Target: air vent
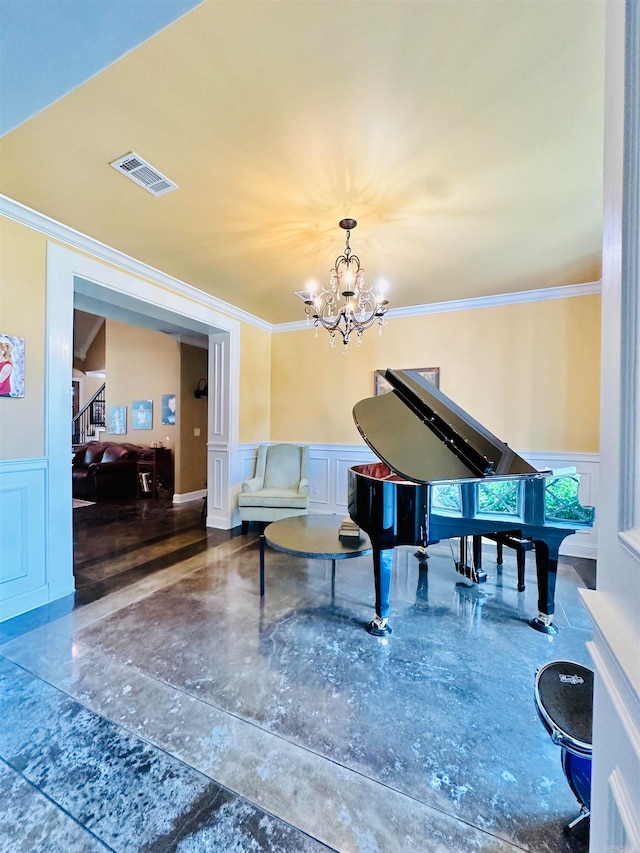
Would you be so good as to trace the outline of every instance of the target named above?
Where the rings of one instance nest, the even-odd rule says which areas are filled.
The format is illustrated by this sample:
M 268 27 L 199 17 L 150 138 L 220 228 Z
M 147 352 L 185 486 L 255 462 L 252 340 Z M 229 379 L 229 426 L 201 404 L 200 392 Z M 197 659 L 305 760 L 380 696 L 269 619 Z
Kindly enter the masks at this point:
M 155 196 L 163 195 L 178 188 L 178 186 L 140 157 L 133 152 L 130 153 L 109 164 L 118 171 Z

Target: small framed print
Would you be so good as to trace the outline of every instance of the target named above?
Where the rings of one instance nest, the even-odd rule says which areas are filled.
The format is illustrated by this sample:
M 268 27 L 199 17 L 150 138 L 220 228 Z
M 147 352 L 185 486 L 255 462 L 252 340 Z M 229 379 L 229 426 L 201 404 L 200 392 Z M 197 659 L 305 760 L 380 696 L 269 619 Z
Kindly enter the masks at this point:
M 24 338 L 0 333 L 0 397 L 21 398 L 25 396 L 24 380 L 25 364 L 24 346 L 25 342 Z
M 429 368 L 406 368 L 402 370 L 412 370 L 418 373 L 437 388 L 439 388 L 440 367 L 431 367 Z M 391 390 L 391 386 L 383 376 L 382 377 L 377 371 L 374 375 L 374 391 L 375 397 L 386 393 Z
M 153 423 L 153 400 L 135 400 L 132 405 L 132 428 L 138 430 L 148 430 L 152 429 Z
M 175 425 L 176 421 L 176 394 L 162 394 L 162 408 L 161 419 L 162 425 Z
M 127 433 L 127 406 L 109 406 L 108 415 L 108 433 L 114 435 L 123 435 Z

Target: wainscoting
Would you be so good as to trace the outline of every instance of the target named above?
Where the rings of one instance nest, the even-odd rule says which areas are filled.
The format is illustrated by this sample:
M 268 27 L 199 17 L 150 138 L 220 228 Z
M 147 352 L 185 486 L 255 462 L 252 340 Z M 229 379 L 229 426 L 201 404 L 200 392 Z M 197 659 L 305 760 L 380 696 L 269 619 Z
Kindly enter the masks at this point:
M 20 459 L 0 462 L 0 542 L 2 546 L 2 558 L 0 562 L 0 622 L 48 602 L 49 598 L 45 553 L 45 488 L 47 472 L 47 459 Z
M 347 472 L 351 466 L 378 460 L 366 445 L 310 444 L 309 463 L 310 495 L 310 512 L 343 515 L 348 515 L 347 502 Z M 597 511 L 599 460 L 598 454 L 568 454 L 529 452 L 517 451 L 538 470 L 575 468 L 580 476 L 580 501 L 583 505 L 596 507 L 596 521 L 593 528 L 581 531 L 565 539 L 560 550 L 563 555 L 593 559 L 597 559 Z M 241 479 L 249 479 L 253 474 L 257 445 L 244 444 L 239 447 Z
M 55 508 L 47 507 L 46 486 L 49 473 L 47 460 L 43 458 L 0 461 L 0 541 L 2 545 L 2 559 L 0 563 L 0 622 L 72 593 L 74 588 L 71 560 L 63 560 L 51 552 L 53 539 L 48 534 L 47 515 Z M 376 460 L 375 455 L 364 445 L 310 444 L 310 512 L 347 516 L 347 473 L 350 466 Z M 581 477 L 580 501 L 584 505 L 595 506 L 597 518 L 599 461 L 598 454 L 560 454 L 522 453 L 537 469 L 575 467 Z M 597 521 L 592 529 L 579 532 L 564 541 L 561 551 L 564 555 L 597 559 Z M 252 476 L 257 445 L 241 444 L 234 463 L 238 483 Z M 183 500 L 201 498 L 202 492 L 179 497 Z M 50 573 L 56 565 L 55 577 Z M 67 535 L 71 543 L 71 530 Z

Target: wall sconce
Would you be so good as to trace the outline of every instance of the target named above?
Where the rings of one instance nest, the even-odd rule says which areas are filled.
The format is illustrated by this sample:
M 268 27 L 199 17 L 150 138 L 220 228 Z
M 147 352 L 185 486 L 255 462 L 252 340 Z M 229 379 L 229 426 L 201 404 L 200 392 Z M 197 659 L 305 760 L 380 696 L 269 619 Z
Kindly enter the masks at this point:
M 199 399 L 208 396 L 208 387 L 206 379 L 203 378 L 199 380 L 198 385 L 194 393 L 194 396 Z

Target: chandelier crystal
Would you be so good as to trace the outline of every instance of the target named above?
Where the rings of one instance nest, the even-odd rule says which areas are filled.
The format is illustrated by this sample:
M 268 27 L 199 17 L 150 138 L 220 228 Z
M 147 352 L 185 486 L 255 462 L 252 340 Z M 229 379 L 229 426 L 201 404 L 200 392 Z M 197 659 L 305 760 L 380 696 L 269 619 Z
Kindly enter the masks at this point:
M 380 325 L 379 334 L 386 322 L 384 317 L 388 309 L 388 300 L 384 298 L 382 292 L 377 295 L 373 293 L 372 286 L 365 283 L 364 271 L 361 267 L 359 257 L 352 253 L 349 245 L 350 233 L 357 225 L 356 219 L 344 219 L 339 222 L 339 226 L 346 231 L 346 245 L 344 253 L 337 258 L 334 266 L 331 270 L 328 284 L 323 284 L 318 292 L 309 292 L 305 304 L 308 325 L 312 320 L 317 332 L 321 326 L 329 332 L 331 345 L 335 346 L 337 333 L 341 335 L 345 354 L 352 335 L 356 334 L 357 346 L 361 345 L 363 333 L 376 322 Z

